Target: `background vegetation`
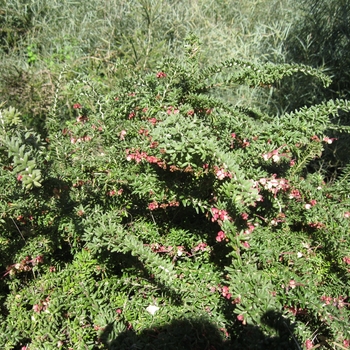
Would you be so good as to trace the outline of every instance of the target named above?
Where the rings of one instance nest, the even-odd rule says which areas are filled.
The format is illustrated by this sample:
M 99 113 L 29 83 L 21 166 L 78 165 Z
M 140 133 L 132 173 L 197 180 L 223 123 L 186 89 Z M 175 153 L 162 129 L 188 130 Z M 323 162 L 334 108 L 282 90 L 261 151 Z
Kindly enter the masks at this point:
M 135 1 L 0 0 L 0 156 L 1 160 L 0 229 L 0 347 L 6 349 L 166 349 L 301 349 L 324 348 L 341 349 L 349 347 L 349 276 L 350 254 L 348 236 L 350 211 L 348 194 L 349 176 L 349 44 L 349 4 L 348 0 L 192 1 L 139 0 Z

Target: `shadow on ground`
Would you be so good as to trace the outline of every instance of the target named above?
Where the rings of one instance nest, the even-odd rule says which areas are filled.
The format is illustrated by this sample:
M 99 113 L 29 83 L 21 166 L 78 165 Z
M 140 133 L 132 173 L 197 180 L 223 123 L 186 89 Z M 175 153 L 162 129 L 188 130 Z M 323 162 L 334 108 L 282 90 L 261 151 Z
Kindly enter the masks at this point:
M 109 324 L 105 329 L 101 338 L 106 348 L 110 350 L 142 349 L 157 350 L 220 350 L 239 349 L 256 350 L 260 349 L 285 350 L 297 350 L 301 349 L 293 335 L 293 325 L 279 313 L 274 311 L 269 311 L 264 314 L 261 320 L 264 325 L 274 331 L 275 336 L 266 336 L 258 327 L 238 324 L 233 327 L 233 331 L 231 335 L 231 339 L 225 339 L 225 333 L 207 320 L 193 319 L 176 320 L 169 324 L 161 326 L 155 326 L 151 329 L 146 329 L 137 335 L 133 330 L 128 330 L 123 332 L 113 339 L 114 327 L 113 323 Z

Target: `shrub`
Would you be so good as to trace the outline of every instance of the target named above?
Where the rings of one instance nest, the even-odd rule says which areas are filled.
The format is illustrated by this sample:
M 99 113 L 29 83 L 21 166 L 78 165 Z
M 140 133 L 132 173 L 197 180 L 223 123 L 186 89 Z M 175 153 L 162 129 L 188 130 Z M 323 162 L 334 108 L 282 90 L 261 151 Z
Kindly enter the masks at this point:
M 335 182 L 326 182 L 322 169 L 310 170 L 310 165 L 316 158 L 322 158 L 325 145 L 338 142 L 327 135 L 330 130 L 348 132 L 338 114 L 350 108 L 346 100 L 332 100 L 276 117 L 250 107 L 234 107 L 211 92 L 221 86 L 235 87 L 242 85 L 263 89 L 286 76 L 302 74 L 327 86 L 331 80 L 321 72 L 307 66 L 262 64 L 236 59 L 202 68 L 200 62 L 200 46 L 196 37 L 190 36 L 186 42 L 184 60 L 164 59 L 155 71 L 138 72 L 125 68 L 123 79 L 107 94 L 104 84 L 80 73 L 63 92 L 70 98 L 72 119 L 61 118 L 55 104 L 44 126 L 45 140 L 37 131 L 26 129 L 15 109 L 2 109 L 0 141 L 1 149 L 1 265 L 4 271 L 2 281 L 1 341 L 6 350 L 17 347 L 40 348 L 127 348 L 152 344 L 155 348 L 170 344 L 174 349 L 189 336 L 191 349 L 203 348 L 203 336 L 207 346 L 285 347 L 347 345 L 350 337 L 347 325 L 349 310 L 347 302 L 350 254 L 347 242 L 350 212 L 347 193 L 349 166 Z M 188 322 L 204 333 L 201 339 L 179 332 L 175 321 Z M 208 322 L 221 332 L 210 337 Z

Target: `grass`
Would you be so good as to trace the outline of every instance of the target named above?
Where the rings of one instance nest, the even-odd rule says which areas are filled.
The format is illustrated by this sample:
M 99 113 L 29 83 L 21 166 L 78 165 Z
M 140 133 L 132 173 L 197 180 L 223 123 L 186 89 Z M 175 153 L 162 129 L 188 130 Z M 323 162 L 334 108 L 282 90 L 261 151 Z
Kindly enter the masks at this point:
M 12 1 L 2 1 L 0 22 L 3 26 L 0 35 L 0 58 L 2 62 L 0 90 L 2 101 L 15 106 L 30 117 L 42 117 L 52 105 L 55 88 L 59 74 L 65 71 L 62 86 L 82 72 L 93 74 L 107 86 L 113 86 L 114 82 L 124 71 L 120 68 L 125 64 L 132 64 L 136 70 L 156 67 L 158 62 L 166 55 L 178 56 L 182 54 L 183 39 L 191 32 L 198 36 L 202 42 L 202 54 L 203 64 L 219 62 L 223 57 L 229 59 L 233 57 L 263 61 L 271 60 L 279 63 L 284 61 L 283 50 L 283 42 L 295 18 L 296 10 L 292 0 L 254 1 L 185 1 L 181 0 L 168 2 L 157 0 L 119 1 L 115 0 L 103 1 L 56 1 L 52 0 L 32 1 L 16 0 Z M 226 93 L 226 97 L 236 104 L 251 99 L 267 105 L 270 99 L 259 95 L 253 91 L 241 90 L 237 93 Z

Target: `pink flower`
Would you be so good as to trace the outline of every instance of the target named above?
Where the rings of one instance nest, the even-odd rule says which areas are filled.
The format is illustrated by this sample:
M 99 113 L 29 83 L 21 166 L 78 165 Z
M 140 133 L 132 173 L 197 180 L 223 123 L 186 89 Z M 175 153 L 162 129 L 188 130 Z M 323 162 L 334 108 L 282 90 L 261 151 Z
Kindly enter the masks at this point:
M 319 222 L 312 222 L 308 224 L 310 227 L 318 229 L 325 227 L 325 225 L 323 223 Z
M 142 135 L 148 136 L 149 135 L 149 131 L 146 129 L 141 128 L 138 132 L 141 136 Z
M 120 140 L 125 140 L 125 137 L 127 133 L 126 130 L 122 130 L 120 133 Z
M 242 213 L 241 216 L 243 220 L 247 220 L 248 218 L 248 214 L 246 213 Z
M 326 136 L 324 138 L 323 136 L 323 141 L 329 144 L 332 144 L 335 139 L 336 138 L 330 138 Z
M 236 297 L 233 301 L 234 304 L 240 304 L 241 302 L 241 298 L 240 297 Z
M 289 198 L 301 199 L 301 194 L 299 190 L 297 189 L 292 189 L 290 193 Z
M 216 241 L 220 242 L 224 240 L 226 237 L 225 233 L 223 231 L 219 231 L 216 238 Z
M 246 241 L 245 241 L 242 243 L 245 248 L 249 249 L 250 248 L 250 244 Z
M 156 77 L 159 78 L 165 78 L 167 76 L 166 73 L 165 73 L 161 71 L 159 72 L 157 72 Z
M 350 265 L 350 257 L 344 257 L 343 260 L 346 264 Z
M 77 122 L 80 123 L 84 123 L 88 121 L 88 118 L 86 116 L 80 115 L 82 116 L 78 116 L 76 119 Z
M 148 209 L 150 210 L 154 210 L 158 208 L 158 203 L 155 201 L 153 202 L 148 205 Z
M 222 286 L 222 290 L 221 292 L 223 297 L 227 298 L 225 299 L 229 299 L 231 298 L 231 294 L 229 292 L 229 287 L 225 286 L 223 288 Z
M 195 252 L 201 250 L 201 251 L 205 251 L 207 247 L 207 244 L 202 242 L 203 243 L 200 243 L 196 246 L 193 248 L 194 253 Z
M 349 218 L 350 216 L 350 212 L 348 211 L 344 213 L 344 218 Z
M 219 180 L 223 180 L 224 179 L 226 175 L 224 170 L 222 169 L 221 169 L 216 172 L 216 176 Z
M 82 105 L 78 103 L 77 103 L 73 105 L 73 109 L 81 109 L 82 107 Z
M 167 110 L 167 114 L 169 115 L 174 114 L 178 114 L 179 112 L 179 110 L 172 106 L 169 106 Z
M 296 286 L 296 281 L 294 280 L 290 280 L 289 285 L 293 290 Z
M 213 208 L 211 209 L 213 217 L 212 218 L 212 222 L 218 221 L 219 220 L 223 221 L 225 220 L 229 220 L 231 219 L 228 214 L 225 210 L 221 210 L 217 208 Z
M 37 304 L 36 304 L 34 305 L 33 306 L 33 311 L 37 313 L 41 313 L 40 312 L 42 309 L 42 307 Z
M 122 312 L 122 311 L 119 307 L 116 311 L 116 313 L 120 315 Z
M 350 346 L 350 340 L 349 339 L 345 339 L 343 342 L 343 344 L 345 348 L 349 348 Z
M 315 200 L 310 200 L 311 207 L 312 206 L 313 206 L 317 204 L 317 201 Z
M 242 145 L 242 149 L 243 148 L 250 146 L 250 142 L 246 139 L 243 139 Z
M 323 296 L 322 295 L 321 300 L 325 302 L 326 305 L 329 305 L 333 300 L 333 298 L 329 296 Z
M 149 163 L 158 163 L 158 161 L 159 161 L 157 157 L 153 156 L 147 156 L 146 159 Z
M 17 181 L 20 181 L 18 182 L 22 181 L 22 176 L 23 175 L 19 174 L 17 176 Z
M 38 263 L 43 263 L 44 261 L 44 259 L 42 255 L 38 255 L 35 259 L 35 262 Z
M 248 229 L 244 231 L 244 234 L 249 234 L 253 232 L 255 229 L 257 227 L 251 224 L 248 224 Z
M 243 322 L 244 320 L 244 315 L 241 314 L 237 316 L 237 320 Z
M 157 119 L 155 118 L 151 118 L 147 120 L 153 125 L 156 125 L 157 121 Z
M 93 138 L 91 136 L 87 135 L 83 137 L 82 140 L 85 141 L 89 141 Z
M 313 344 L 311 340 L 307 339 L 305 342 L 305 346 L 307 350 L 312 349 L 313 348 Z

